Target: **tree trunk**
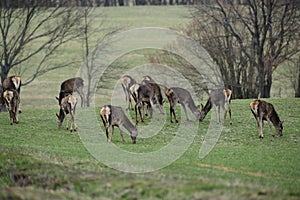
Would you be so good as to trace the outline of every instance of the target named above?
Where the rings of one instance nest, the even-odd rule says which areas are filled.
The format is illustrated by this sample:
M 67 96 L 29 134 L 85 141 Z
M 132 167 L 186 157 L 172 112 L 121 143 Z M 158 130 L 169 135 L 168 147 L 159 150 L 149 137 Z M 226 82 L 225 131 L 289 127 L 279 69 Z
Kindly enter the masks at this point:
M 295 97 L 300 97 L 300 64 L 299 62 L 298 69 L 298 81 L 297 79 L 298 83 L 295 90 Z
M 272 73 L 271 73 L 267 76 L 267 80 L 265 81 L 264 90 L 264 96 L 262 97 L 266 98 L 270 98 L 270 94 L 272 83 Z
M 9 68 L 5 67 L 6 66 L 1 66 L 1 88 L 2 86 L 3 81 L 7 78 L 9 72 Z

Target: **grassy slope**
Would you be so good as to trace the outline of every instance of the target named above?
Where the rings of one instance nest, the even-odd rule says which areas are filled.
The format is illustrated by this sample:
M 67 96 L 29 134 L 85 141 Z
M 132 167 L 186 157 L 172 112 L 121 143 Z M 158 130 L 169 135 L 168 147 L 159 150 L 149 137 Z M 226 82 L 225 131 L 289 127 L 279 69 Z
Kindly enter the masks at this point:
M 4 112 L 0 116 L 1 125 L 0 140 L 1 155 L 0 159 L 1 197 L 22 197 L 39 199 L 43 196 L 50 198 L 75 198 L 104 197 L 116 199 L 123 198 L 140 198 L 191 199 L 201 197 L 208 198 L 221 197 L 225 199 L 271 198 L 282 199 L 290 199 L 299 197 L 300 167 L 299 152 L 300 130 L 299 119 L 300 106 L 295 106 L 300 104 L 299 99 L 271 99 L 270 101 L 275 105 L 281 118 L 285 120 L 284 134 L 282 138 L 272 138 L 268 128 L 264 130 L 265 140 L 258 139 L 255 120 L 248 108 L 249 100 L 236 100 L 232 101 L 233 113 L 233 126 L 226 126 L 217 144 L 211 153 L 202 160 L 198 158 L 199 149 L 201 145 L 209 123 L 209 118 L 200 124 L 197 135 L 193 143 L 183 156 L 171 165 L 156 172 L 143 174 L 128 174 L 113 170 L 96 161 L 85 149 L 78 135 L 62 129 L 58 131 L 54 117 L 55 109 L 46 109 L 24 110 L 20 117 L 21 124 L 11 127 L 8 122 L 8 116 Z M 114 136 L 114 142 L 122 148 L 139 152 L 144 150 L 166 145 L 167 141 L 173 137 L 172 130 L 176 129 L 176 124 L 169 124 L 167 119 L 167 130 L 150 139 L 140 139 L 135 147 L 131 145 L 129 137 L 125 135 L 126 144 L 122 146 L 118 132 Z
M 136 198 L 167 199 L 209 199 L 219 197 L 223 199 L 247 199 L 251 198 L 284 199 L 299 198 L 300 167 L 299 152 L 300 127 L 299 122 L 300 103 L 299 99 L 270 99 L 277 109 L 281 117 L 284 121 L 284 137 L 272 139 L 266 125 L 264 141 L 258 139 L 255 121 L 248 108 L 249 100 L 236 100 L 232 101 L 234 126 L 226 126 L 216 146 L 210 154 L 201 161 L 198 157 L 199 149 L 208 126 L 209 120 L 208 116 L 204 122 L 200 124 L 198 133 L 192 145 L 181 158 L 166 168 L 149 174 L 132 174 L 122 173 L 108 168 L 94 159 L 84 147 L 78 135 L 57 129 L 55 114 L 57 107 L 54 97 L 57 93 L 60 81 L 72 75 L 69 71 L 73 69 L 75 76 L 78 66 L 72 66 L 50 73 L 40 78 L 31 85 L 23 88 L 22 95 L 23 112 L 20 116 L 21 124 L 10 127 L 7 113 L 0 113 L 0 199 L 11 197 L 23 197 L 27 199 L 55 198 L 86 199 L 91 198 L 132 199 Z M 186 14 L 181 7 L 136 7 L 134 8 L 110 8 L 106 10 L 108 16 L 107 23 L 118 24 L 126 24 L 130 27 L 153 26 L 173 27 L 187 22 L 179 17 Z M 139 140 L 137 145 L 133 147 L 128 136 L 125 136 L 126 144 L 120 145 L 121 140 L 118 134 L 114 134 L 114 141 L 124 149 L 134 149 L 138 151 L 164 146 L 166 142 L 172 138 L 172 130 L 176 130 L 176 124 L 167 124 L 168 129 L 162 135 L 146 140 Z M 75 56 L 68 49 L 74 47 L 67 46 L 66 56 Z M 44 86 L 42 92 L 39 88 L 40 84 Z

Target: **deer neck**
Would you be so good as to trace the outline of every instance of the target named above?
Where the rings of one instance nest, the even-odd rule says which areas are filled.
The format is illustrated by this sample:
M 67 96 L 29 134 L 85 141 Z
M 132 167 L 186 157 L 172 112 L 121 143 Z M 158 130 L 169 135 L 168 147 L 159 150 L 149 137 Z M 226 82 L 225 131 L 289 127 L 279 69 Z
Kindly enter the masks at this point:
M 124 118 L 124 123 L 123 124 L 124 128 L 130 132 L 131 133 L 134 129 L 135 131 L 135 126 L 131 123 L 127 117 Z

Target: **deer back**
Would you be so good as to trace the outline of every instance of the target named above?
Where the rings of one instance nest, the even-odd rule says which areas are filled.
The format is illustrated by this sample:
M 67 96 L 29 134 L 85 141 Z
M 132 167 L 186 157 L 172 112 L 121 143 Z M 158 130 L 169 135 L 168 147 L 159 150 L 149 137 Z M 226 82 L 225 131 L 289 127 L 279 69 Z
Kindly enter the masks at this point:
M 15 90 L 19 92 L 17 93 L 20 93 L 21 83 L 21 78 L 17 76 L 11 76 L 7 78 L 3 81 L 2 89 L 3 87 L 3 91 L 10 89 L 14 89 Z
M 135 79 L 128 75 L 124 75 L 123 77 L 122 75 L 121 82 L 122 86 L 128 90 L 129 90 L 129 89 L 132 85 L 136 83 Z
M 73 93 L 73 92 L 78 90 L 78 88 L 80 88 L 84 86 L 84 82 L 82 78 L 78 77 L 74 77 L 76 78 L 71 78 L 66 80 L 62 82 L 61 87 L 61 89 L 60 90 L 64 92 Z

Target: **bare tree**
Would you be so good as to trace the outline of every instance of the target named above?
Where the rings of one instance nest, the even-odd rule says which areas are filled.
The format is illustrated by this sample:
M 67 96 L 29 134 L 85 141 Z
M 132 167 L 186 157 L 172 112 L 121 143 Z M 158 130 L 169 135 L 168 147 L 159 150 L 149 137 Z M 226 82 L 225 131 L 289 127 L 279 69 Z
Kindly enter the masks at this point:
M 66 61 L 61 65 L 51 65 L 47 64 L 48 61 L 55 57 L 55 52 L 64 44 L 79 36 L 78 26 L 82 17 L 82 12 L 77 8 L 68 6 L 64 6 L 64 2 L 60 0 L 60 4 L 55 7 L 46 7 L 43 1 L 35 0 L 27 0 L 23 1 L 17 1 L 19 4 L 6 3 L 0 10 L 0 45 L 1 51 L 0 55 L 1 59 L 0 65 L 1 69 L 1 81 L 5 80 L 11 70 L 18 67 L 20 72 L 25 70 L 25 63 L 28 63 L 34 59 L 35 66 L 30 66 L 31 76 L 24 80 L 23 78 L 23 86 L 31 82 L 36 78 L 49 71 L 71 64 Z
M 290 82 L 286 84 L 291 84 L 292 87 L 295 93 L 295 97 L 300 97 L 300 55 L 296 55 L 296 56 L 292 58 L 289 62 L 286 62 L 284 66 L 281 67 L 284 67 L 284 72 L 283 72 L 281 77 L 285 77 Z
M 299 11 L 295 0 L 285 2 L 273 0 L 264 0 L 260 1 L 250 0 L 246 0 L 244 5 L 239 4 L 235 1 L 230 1 L 216 0 L 214 4 L 199 6 L 194 14 L 194 19 L 188 30 L 189 35 L 197 38 L 202 45 L 208 50 L 215 61 L 221 68 L 225 84 L 229 85 L 233 90 L 233 94 L 243 94 L 238 98 L 244 98 L 257 97 L 259 93 L 263 97 L 270 97 L 270 92 L 272 84 L 272 76 L 275 69 L 281 64 L 299 52 L 297 44 L 299 40 Z
M 81 36 L 83 47 L 83 67 L 81 67 L 80 75 L 85 81 L 85 103 L 88 108 L 90 105 L 90 99 L 94 89 L 97 88 L 98 81 L 100 76 L 102 72 L 102 68 L 99 65 L 97 58 L 99 52 L 104 51 L 105 47 L 109 45 L 110 42 L 109 37 L 121 29 L 121 27 L 115 27 L 109 26 L 111 27 L 106 28 L 104 24 L 105 20 L 105 15 L 101 13 L 98 17 L 94 15 L 94 8 L 85 7 L 82 12 L 84 15 L 83 20 L 83 24 L 81 33 L 82 37 Z M 94 20 L 92 20 L 96 18 L 101 19 L 100 24 L 98 20 L 98 26 L 95 26 Z

